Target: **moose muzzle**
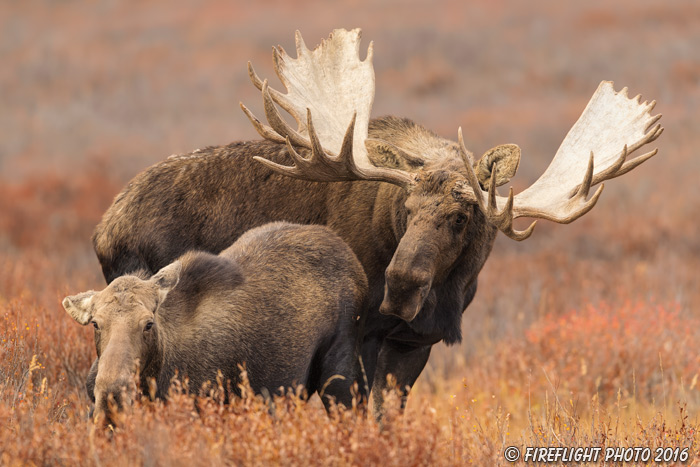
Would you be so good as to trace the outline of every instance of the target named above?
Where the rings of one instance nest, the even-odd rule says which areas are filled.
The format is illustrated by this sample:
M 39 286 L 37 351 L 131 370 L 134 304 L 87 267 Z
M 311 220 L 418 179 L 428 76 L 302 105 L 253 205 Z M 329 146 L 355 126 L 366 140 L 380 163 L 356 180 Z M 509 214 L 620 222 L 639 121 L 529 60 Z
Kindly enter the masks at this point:
M 433 277 L 420 274 L 412 274 L 408 277 L 393 273 L 387 269 L 385 291 L 384 298 L 379 310 L 383 314 L 396 316 L 408 322 L 412 321 L 421 310 L 430 290 Z
M 134 357 L 133 352 L 129 352 L 128 340 L 123 339 L 114 339 L 107 347 L 99 359 L 95 381 L 95 416 L 106 415 L 108 419 L 113 412 L 119 412 L 132 404 L 136 389 L 135 377 L 139 364 L 139 359 Z

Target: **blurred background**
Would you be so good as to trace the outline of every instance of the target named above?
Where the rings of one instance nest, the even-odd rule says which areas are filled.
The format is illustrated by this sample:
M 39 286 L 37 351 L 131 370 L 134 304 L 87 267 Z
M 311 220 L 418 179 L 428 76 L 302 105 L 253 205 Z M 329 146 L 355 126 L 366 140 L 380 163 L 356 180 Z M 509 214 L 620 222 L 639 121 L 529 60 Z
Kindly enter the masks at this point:
M 138 172 L 172 154 L 258 137 L 239 108 L 240 100 L 261 115 L 261 97 L 247 77 L 246 62 L 252 60 L 259 75 L 275 82 L 270 48 L 277 44 L 294 53 L 294 30 L 300 30 L 310 48 L 336 28 L 363 28 L 363 48 L 375 41 L 376 96 L 372 116 L 391 114 L 408 117 L 451 139 L 462 125 L 469 148 L 479 155 L 496 144 L 514 142 L 523 149 L 521 167 L 512 183 L 520 191 L 540 175 L 602 79 L 615 81 L 615 87 L 658 102 L 654 113 L 662 113 L 665 131 L 658 141 L 659 155 L 620 179 L 609 182 L 594 211 L 566 227 L 540 221 L 532 238 L 519 244 L 501 235 L 482 274 L 476 299 L 464 315 L 464 344 L 453 348 L 437 347 L 419 385 L 419 391 L 437 390 L 449 378 L 464 379 L 466 386 L 493 380 L 491 391 L 548 383 L 541 378 L 540 367 L 563 390 L 585 391 L 636 394 L 641 377 L 651 400 L 660 400 L 661 381 L 687 399 L 697 401 L 699 297 L 700 241 L 696 224 L 700 211 L 699 157 L 700 135 L 700 3 L 690 0 L 635 0 L 571 2 L 497 0 L 481 1 L 209 1 L 65 1 L 0 2 L 0 281 L 0 295 L 6 303 L 21 299 L 13 319 L 50 324 L 47 339 L 37 338 L 35 348 L 49 359 L 55 354 L 55 374 L 68 379 L 67 388 L 79 388 L 94 353 L 90 332 L 79 328 L 64 315 L 59 303 L 64 295 L 104 285 L 90 242 L 92 231 L 118 191 Z M 470 371 L 478 361 L 490 366 Z

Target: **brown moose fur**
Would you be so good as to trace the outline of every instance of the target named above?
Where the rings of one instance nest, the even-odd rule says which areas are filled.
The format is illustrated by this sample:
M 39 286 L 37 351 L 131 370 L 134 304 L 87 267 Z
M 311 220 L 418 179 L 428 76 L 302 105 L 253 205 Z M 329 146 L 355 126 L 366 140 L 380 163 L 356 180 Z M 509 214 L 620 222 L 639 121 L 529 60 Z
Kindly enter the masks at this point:
M 370 122 L 369 137 L 385 140 L 421 158 L 423 165 L 408 162 L 382 147 L 369 153 L 372 160 L 387 166 L 400 166 L 419 173 L 419 183 L 409 192 L 392 184 L 368 181 L 321 183 L 301 181 L 276 174 L 252 158 L 257 155 L 290 166 L 286 146 L 267 141 L 238 142 L 167 159 L 137 175 L 119 195 L 104 216 L 92 239 L 107 282 L 131 270 L 146 269 L 154 272 L 192 248 L 218 253 L 250 228 L 272 221 L 327 225 L 348 243 L 364 267 L 369 283 L 369 308 L 362 354 L 370 385 L 375 378 L 380 390 L 392 372 L 401 387 L 410 387 L 423 369 L 432 345 L 442 340 L 449 345 L 461 341 L 461 315 L 476 293 L 477 277 L 492 248 L 497 230 L 487 222 L 477 207 L 460 198 L 454 188 L 466 184 L 466 172 L 456 143 L 439 137 L 407 119 L 384 117 Z M 375 398 L 382 392 L 373 390 Z
M 64 306 L 81 324 L 96 323 L 95 339 L 98 357 L 88 377 L 88 392 L 96 401 L 97 412 L 104 411 L 110 394 L 118 401 L 122 386 L 128 386 L 135 372 L 134 363 L 138 358 L 143 389 L 147 391 L 147 378 L 155 378 L 159 395 L 163 398 L 176 371 L 189 379 L 189 387 L 196 392 L 207 381 L 215 381 L 219 369 L 235 390 L 239 376 L 237 365 L 245 364 L 252 389 L 275 393 L 278 388 L 303 384 L 310 394 L 324 389 L 324 404 L 330 395 L 348 407 L 351 403 L 350 385 L 359 379 L 357 327 L 367 290 L 366 278 L 361 265 L 346 244 L 327 227 L 273 223 L 249 231 L 219 255 L 198 251 L 187 253 L 149 279 L 132 275 L 120 276 L 101 292 L 88 292 L 65 299 Z M 143 328 L 148 321 L 154 323 L 149 331 Z

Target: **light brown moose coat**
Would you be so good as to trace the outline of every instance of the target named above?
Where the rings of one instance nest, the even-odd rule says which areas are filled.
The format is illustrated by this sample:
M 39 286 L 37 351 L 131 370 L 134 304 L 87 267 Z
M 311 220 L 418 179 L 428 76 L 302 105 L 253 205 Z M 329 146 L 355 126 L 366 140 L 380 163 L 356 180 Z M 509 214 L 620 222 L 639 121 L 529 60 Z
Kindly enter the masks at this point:
M 88 391 L 95 400 L 98 413 L 105 412 L 110 394 L 119 404 L 121 388 L 129 386 L 139 368 L 142 388 L 147 393 L 147 378 L 155 378 L 158 396 L 164 397 L 175 372 L 189 379 L 189 387 L 195 392 L 207 381 L 215 381 L 218 369 L 237 389 L 239 364 L 245 364 L 252 389 L 271 392 L 301 384 L 312 394 L 324 388 L 324 404 L 330 396 L 349 407 L 351 400 L 350 387 L 359 377 L 357 328 L 367 289 L 365 274 L 354 254 L 340 238 L 325 227 L 274 223 L 251 230 L 218 255 L 204 252 L 188 252 L 150 278 L 137 275 L 117 277 L 105 290 L 87 292 L 66 298 L 62 305 L 82 325 L 93 323 L 98 357 L 88 377 Z

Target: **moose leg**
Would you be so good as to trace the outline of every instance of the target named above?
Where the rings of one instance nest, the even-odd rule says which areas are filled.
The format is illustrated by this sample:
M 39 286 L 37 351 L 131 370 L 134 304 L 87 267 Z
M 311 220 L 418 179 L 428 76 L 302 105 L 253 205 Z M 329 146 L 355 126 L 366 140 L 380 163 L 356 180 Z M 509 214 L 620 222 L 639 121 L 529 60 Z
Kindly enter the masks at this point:
M 382 344 L 379 352 L 373 385 L 371 393 L 372 407 L 376 419 L 380 422 L 383 416 L 384 391 L 392 388 L 388 387 L 387 378 L 391 374 L 401 394 L 401 408 L 405 408 L 408 393 L 427 363 L 432 345 L 413 346 L 397 341 L 386 339 Z
M 327 410 L 331 407 L 331 400 L 350 409 L 353 405 L 353 385 L 357 385 L 359 400 L 360 405 L 367 396 L 361 370 L 361 362 L 359 358 L 359 350 L 353 334 L 349 334 L 346 338 L 336 338 L 329 348 L 321 351 L 321 371 L 316 384 L 318 392 Z
M 370 391 L 373 386 L 376 369 L 379 350 L 382 344 L 382 340 L 376 336 L 367 336 L 364 341 L 359 352 L 361 359 L 359 362 L 359 369 L 361 388 L 361 393 L 365 398 L 369 398 Z
M 329 368 L 323 370 L 320 381 L 319 395 L 326 409 L 329 410 L 333 401 L 336 404 L 345 406 L 347 408 L 351 408 L 353 399 L 352 392 L 352 386 L 355 382 L 350 374 L 344 375 Z

